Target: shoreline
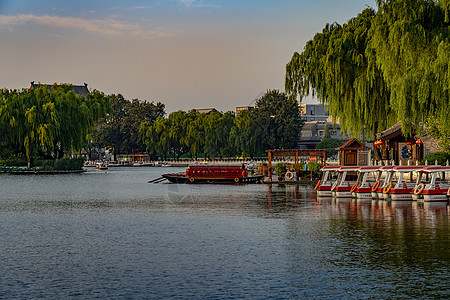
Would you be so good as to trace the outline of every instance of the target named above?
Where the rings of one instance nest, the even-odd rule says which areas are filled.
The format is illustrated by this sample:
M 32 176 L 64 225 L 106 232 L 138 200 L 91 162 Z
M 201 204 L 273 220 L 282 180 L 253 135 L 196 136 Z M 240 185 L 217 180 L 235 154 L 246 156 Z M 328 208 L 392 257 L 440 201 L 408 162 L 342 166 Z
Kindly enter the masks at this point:
M 35 170 L 37 171 L 29 170 L 25 170 L 21 171 L 7 171 L 3 173 L 8 173 L 14 175 L 43 175 L 62 174 L 70 174 L 83 173 L 87 171 L 85 170 L 57 170 L 45 171 Z

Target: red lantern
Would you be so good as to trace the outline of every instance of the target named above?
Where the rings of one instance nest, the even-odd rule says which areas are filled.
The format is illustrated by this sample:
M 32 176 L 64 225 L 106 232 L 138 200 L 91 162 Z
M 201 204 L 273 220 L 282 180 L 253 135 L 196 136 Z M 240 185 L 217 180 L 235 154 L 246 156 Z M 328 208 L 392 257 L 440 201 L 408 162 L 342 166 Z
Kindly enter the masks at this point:
M 377 141 L 373 144 L 376 146 L 382 146 L 383 144 L 383 142 L 381 141 Z
M 423 141 L 420 139 L 419 138 L 416 142 L 416 144 L 420 146 L 421 145 L 423 144 Z
M 407 144 L 408 146 L 412 146 L 414 144 L 412 142 L 408 141 Z

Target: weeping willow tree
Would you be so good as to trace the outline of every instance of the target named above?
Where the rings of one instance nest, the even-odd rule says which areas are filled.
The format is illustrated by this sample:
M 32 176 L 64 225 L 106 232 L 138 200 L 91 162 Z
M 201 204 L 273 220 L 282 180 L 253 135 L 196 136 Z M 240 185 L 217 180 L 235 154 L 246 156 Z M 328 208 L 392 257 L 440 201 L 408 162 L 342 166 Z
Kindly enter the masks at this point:
M 69 151 L 79 151 L 86 143 L 86 137 L 96 128 L 95 124 L 104 117 L 109 108 L 109 102 L 102 92 L 94 91 L 85 97 L 74 94 L 70 87 L 53 85 L 53 91 L 49 91 L 45 85 L 34 89 L 20 91 L 4 89 L 0 90 L 0 154 L 26 156 L 29 167 L 33 157 L 46 158 L 60 158 L 63 153 Z
M 446 128 L 450 125 L 449 94 L 450 80 L 449 76 L 450 52 L 450 32 L 448 16 L 449 1 L 407 1 L 379 1 L 379 12 L 373 23 L 373 36 L 370 47 L 375 50 L 377 65 L 382 72 L 391 91 L 390 104 L 397 116 L 397 120 L 402 121 L 402 127 L 408 129 L 406 125 L 408 121 L 416 126 L 429 120 L 439 120 L 442 127 Z
M 343 131 L 359 137 L 366 137 L 401 121 L 404 132 L 410 132 L 410 125 L 422 125 L 428 120 L 439 120 L 440 128 L 447 128 L 449 124 L 449 72 L 450 54 L 448 13 L 449 9 L 449 0 L 438 1 L 424 0 L 387 0 L 378 2 L 378 11 L 368 8 L 342 26 L 338 24 L 326 25 L 322 32 L 317 34 L 306 45 L 302 53 L 294 53 L 286 68 L 285 90 L 291 98 L 301 98 L 313 94 L 328 108 L 330 115 L 339 119 Z

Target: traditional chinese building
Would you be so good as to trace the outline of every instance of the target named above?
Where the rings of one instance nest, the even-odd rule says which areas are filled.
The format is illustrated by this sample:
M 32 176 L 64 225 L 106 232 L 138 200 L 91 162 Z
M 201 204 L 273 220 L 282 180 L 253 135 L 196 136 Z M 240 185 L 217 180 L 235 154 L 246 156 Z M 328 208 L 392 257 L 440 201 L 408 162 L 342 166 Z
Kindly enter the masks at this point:
M 194 109 L 194 111 L 195 111 L 202 114 L 207 114 L 211 112 L 216 112 L 218 111 L 214 108 L 205 108 L 201 109 Z
M 436 141 L 427 135 L 418 136 L 413 128 L 411 131 L 410 135 L 404 134 L 401 127 L 401 122 L 398 122 L 393 126 L 381 132 L 376 134 L 376 140 L 374 143 L 376 152 L 375 156 L 377 160 L 389 161 L 394 161 L 394 164 L 399 165 L 407 165 L 409 160 L 415 163 L 420 161 L 428 154 L 437 151 Z
M 371 160 L 370 153 L 370 149 L 367 147 L 356 138 L 352 138 L 346 142 L 340 147 L 335 149 L 339 151 L 339 160 L 341 166 L 363 166 L 368 165 Z
M 88 86 L 85 82 L 84 85 L 70 85 L 75 94 L 84 96 L 85 97 L 90 93 L 87 86 Z M 35 89 L 39 87 L 40 86 L 46 86 L 51 93 L 53 85 L 51 84 L 47 84 L 35 83 L 33 80 L 31 83 L 30 89 Z

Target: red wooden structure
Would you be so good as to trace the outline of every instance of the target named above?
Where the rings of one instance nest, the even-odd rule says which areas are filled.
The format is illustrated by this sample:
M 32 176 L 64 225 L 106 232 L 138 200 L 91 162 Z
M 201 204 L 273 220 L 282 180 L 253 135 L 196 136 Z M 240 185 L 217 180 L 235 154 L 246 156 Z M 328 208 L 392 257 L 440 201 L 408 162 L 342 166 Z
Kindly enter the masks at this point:
M 269 176 L 272 181 L 272 175 L 273 171 L 272 164 L 272 157 L 295 157 L 295 170 L 298 175 L 299 167 L 299 157 L 304 156 L 315 158 L 317 162 L 321 159 L 322 166 L 324 166 L 327 158 L 327 150 L 311 150 L 289 149 L 278 149 L 274 150 L 265 150 L 268 154 L 268 160 Z

